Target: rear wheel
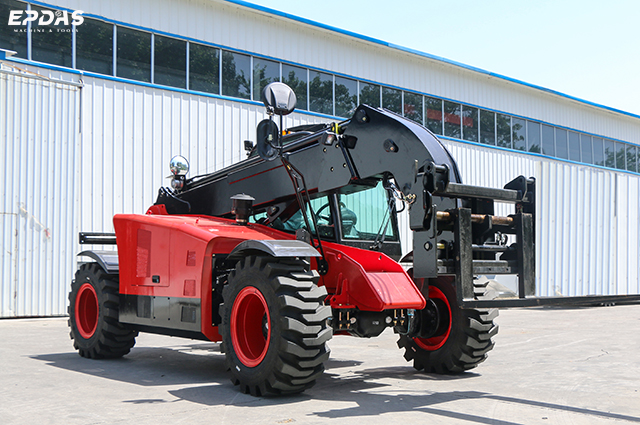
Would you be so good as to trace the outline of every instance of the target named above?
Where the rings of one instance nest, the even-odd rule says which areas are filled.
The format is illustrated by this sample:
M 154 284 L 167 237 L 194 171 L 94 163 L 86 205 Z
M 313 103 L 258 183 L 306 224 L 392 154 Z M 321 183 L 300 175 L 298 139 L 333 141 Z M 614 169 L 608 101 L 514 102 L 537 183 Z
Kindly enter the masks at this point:
M 441 323 L 438 335 L 428 338 L 411 338 L 402 334 L 398 342 L 398 346 L 405 349 L 404 357 L 408 361 L 413 361 L 414 368 L 430 373 L 447 374 L 459 373 L 474 368 L 487 358 L 487 354 L 494 346 L 491 338 L 497 334 L 499 327 L 492 322 L 498 314 L 498 309 L 463 309 L 459 308 L 452 279 L 448 278 L 439 278 L 429 282 L 429 298 L 434 300 L 439 307 Z M 482 285 L 476 285 L 476 295 L 479 299 L 485 296 L 486 287 Z
M 318 276 L 316 272 L 306 271 L 304 261 L 289 259 L 277 259 L 266 257 L 247 257 L 239 262 L 235 270 L 230 274 L 228 283 L 223 292 L 222 322 L 221 331 L 227 365 L 231 371 L 233 384 L 240 386 L 241 391 L 256 396 L 300 392 L 312 386 L 324 370 L 323 362 L 329 358 L 329 351 L 325 344 L 332 336 L 332 331 L 327 325 L 327 320 L 330 316 L 330 307 L 323 305 L 327 294 L 325 288 L 317 286 Z
M 89 358 L 114 358 L 121 357 L 129 352 L 135 343 L 137 332 L 126 328 L 118 320 L 119 309 L 118 280 L 117 276 L 109 275 L 96 263 L 89 263 L 81 266 L 77 272 L 71 288 L 68 311 L 69 315 L 70 336 L 74 341 L 74 346 L 81 356 Z

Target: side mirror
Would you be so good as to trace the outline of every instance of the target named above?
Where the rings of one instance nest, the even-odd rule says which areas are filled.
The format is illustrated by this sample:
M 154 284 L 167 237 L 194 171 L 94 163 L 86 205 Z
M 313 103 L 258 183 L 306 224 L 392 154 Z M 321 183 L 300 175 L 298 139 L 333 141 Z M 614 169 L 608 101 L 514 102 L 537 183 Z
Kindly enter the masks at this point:
M 277 82 L 272 82 L 265 87 L 262 94 L 262 99 L 269 112 L 281 116 L 287 115 L 293 112 L 295 108 L 297 100 L 294 92 L 290 87 L 283 83 Z
M 183 157 L 178 154 L 171 159 L 170 163 L 170 167 L 171 173 L 175 176 L 183 176 L 187 174 L 189 170 L 189 164 L 187 160 Z
M 184 187 L 186 178 L 185 177 L 189 170 L 189 163 L 183 156 L 177 155 L 172 158 L 170 162 L 170 169 L 173 176 L 171 183 L 172 188 L 177 191 L 181 191 Z
M 279 140 L 279 130 L 277 125 L 270 119 L 265 119 L 260 122 L 257 127 L 257 149 L 258 155 L 264 160 L 271 161 L 278 157 L 278 151 L 277 147 Z

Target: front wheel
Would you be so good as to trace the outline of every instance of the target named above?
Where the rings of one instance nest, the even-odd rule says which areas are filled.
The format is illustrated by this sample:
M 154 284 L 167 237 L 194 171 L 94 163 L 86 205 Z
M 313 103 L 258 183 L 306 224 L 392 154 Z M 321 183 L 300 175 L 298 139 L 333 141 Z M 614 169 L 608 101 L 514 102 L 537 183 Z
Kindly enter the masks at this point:
M 242 392 L 254 395 L 297 393 L 311 387 L 324 370 L 323 362 L 329 358 L 329 350 L 324 343 L 332 337 L 332 331 L 327 325 L 327 320 L 330 316 L 330 307 L 323 305 L 327 294 L 325 287 L 317 287 L 318 273 L 306 270 L 304 261 L 263 257 L 247 257 L 239 262 L 235 270 L 230 273 L 228 283 L 223 292 L 223 299 L 221 332 L 227 365 L 231 372 L 233 384 L 240 386 Z
M 82 357 L 98 359 L 103 358 L 116 358 L 121 357 L 128 353 L 135 343 L 136 331 L 128 329 L 119 322 L 119 289 L 117 276 L 109 275 L 96 263 L 83 264 L 76 273 L 69 296 L 69 305 L 68 309 L 69 317 L 70 336 L 74 341 L 74 347 Z
M 404 357 L 408 361 L 412 361 L 415 369 L 424 371 L 429 373 L 450 374 L 460 373 L 475 367 L 487 358 L 487 354 L 494 346 L 491 338 L 497 334 L 499 327 L 492 322 L 498 314 L 498 309 L 461 309 L 458 304 L 452 279 L 442 277 L 429 282 L 429 298 L 437 302 L 441 309 L 441 318 L 444 322 L 440 328 L 439 335 L 428 338 L 411 338 L 403 334 L 398 341 L 398 346 L 405 349 Z M 476 291 L 481 298 L 484 294 L 485 287 L 477 286 Z

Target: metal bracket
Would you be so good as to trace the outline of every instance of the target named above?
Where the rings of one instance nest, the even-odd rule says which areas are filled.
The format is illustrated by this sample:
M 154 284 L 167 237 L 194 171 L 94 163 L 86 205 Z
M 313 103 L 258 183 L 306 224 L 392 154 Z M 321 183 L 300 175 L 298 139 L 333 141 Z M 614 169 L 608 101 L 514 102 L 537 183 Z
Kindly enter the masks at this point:
M 116 237 L 115 233 L 106 233 L 84 232 L 79 232 L 79 243 L 82 244 L 110 245 L 116 245 Z
M 456 210 L 454 224 L 454 252 L 456 253 L 455 262 L 455 271 L 458 303 L 462 303 L 464 299 L 474 299 L 473 274 L 473 255 L 471 245 L 472 232 L 471 229 L 471 209 L 460 208 Z

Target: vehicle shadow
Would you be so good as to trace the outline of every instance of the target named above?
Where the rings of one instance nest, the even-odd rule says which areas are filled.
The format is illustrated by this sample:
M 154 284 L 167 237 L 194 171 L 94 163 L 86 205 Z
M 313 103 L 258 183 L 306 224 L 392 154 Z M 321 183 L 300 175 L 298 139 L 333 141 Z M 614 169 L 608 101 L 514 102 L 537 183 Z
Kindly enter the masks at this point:
M 213 383 L 221 384 L 229 382 L 224 361 L 224 355 L 220 353 L 218 344 L 198 344 L 180 346 L 178 349 L 154 347 L 136 347 L 126 357 L 115 359 L 88 359 L 80 357 L 77 352 L 37 355 L 30 358 L 45 362 L 50 366 L 123 382 L 145 386 L 174 385 Z
M 207 406 L 283 406 L 312 401 L 326 401 L 328 408 L 324 410 L 312 407 L 308 415 L 320 418 L 342 418 L 371 417 L 387 413 L 416 411 L 445 418 L 486 424 L 511 425 L 519 422 L 504 421 L 480 415 L 456 412 L 446 407 L 447 403 L 463 400 L 483 400 L 585 415 L 593 418 L 618 420 L 640 423 L 640 417 L 501 395 L 478 391 L 420 392 L 395 391 L 389 380 L 425 381 L 424 388 L 428 388 L 428 382 L 450 380 L 467 380 L 481 375 L 467 372 L 461 375 L 448 376 L 426 374 L 415 371 L 412 367 L 386 367 L 358 370 L 359 361 L 332 359 L 326 362 L 326 371 L 313 388 L 301 394 L 277 397 L 254 397 L 240 393 L 230 382 L 223 355 L 216 344 L 185 344 L 175 349 L 142 347 L 137 348 L 124 358 L 112 360 L 93 360 L 81 358 L 74 352 L 33 356 L 31 358 L 44 362 L 53 367 L 143 386 L 185 386 L 178 389 L 169 389 L 168 393 L 175 397 L 177 401 L 186 401 Z M 123 402 L 137 404 L 169 402 L 161 399 L 123 400 Z
M 45 362 L 51 366 L 67 370 L 143 386 L 206 384 L 226 385 L 232 388 L 224 358 L 224 354 L 220 352 L 219 344 L 211 343 L 194 343 L 173 348 L 155 347 L 137 347 L 124 357 L 116 359 L 89 359 L 81 357 L 76 352 L 72 352 L 31 356 L 32 359 Z M 334 368 L 355 367 L 361 365 L 361 361 L 329 359 L 325 364 L 325 371 Z

